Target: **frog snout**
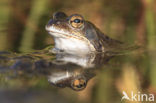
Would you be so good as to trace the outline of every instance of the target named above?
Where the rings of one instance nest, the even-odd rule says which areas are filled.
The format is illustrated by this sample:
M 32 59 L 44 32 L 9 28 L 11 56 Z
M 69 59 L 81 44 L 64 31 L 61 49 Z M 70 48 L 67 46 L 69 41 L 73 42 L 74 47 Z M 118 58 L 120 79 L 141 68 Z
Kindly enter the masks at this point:
M 52 19 L 50 19 L 47 24 L 46 27 L 49 27 L 53 25 L 56 21 Z
M 54 24 L 57 22 L 55 21 L 56 20 L 50 19 L 45 27 L 45 28 L 48 32 L 52 26 L 53 28 L 53 24 Z

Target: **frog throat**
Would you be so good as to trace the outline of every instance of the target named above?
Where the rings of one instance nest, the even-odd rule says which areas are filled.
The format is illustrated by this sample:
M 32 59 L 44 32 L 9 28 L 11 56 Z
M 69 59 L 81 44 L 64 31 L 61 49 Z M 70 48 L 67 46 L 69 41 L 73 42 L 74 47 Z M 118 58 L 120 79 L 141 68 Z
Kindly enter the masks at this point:
M 46 29 L 49 33 L 50 34 L 55 37 L 59 38 L 72 39 L 70 38 L 76 39 L 81 41 L 86 42 L 86 44 L 90 47 L 91 51 L 96 51 L 94 47 L 90 42 L 88 39 L 78 32 L 72 31 L 70 32 L 66 30 L 62 29 L 61 29 L 58 27 L 51 26 L 50 28 L 46 26 Z

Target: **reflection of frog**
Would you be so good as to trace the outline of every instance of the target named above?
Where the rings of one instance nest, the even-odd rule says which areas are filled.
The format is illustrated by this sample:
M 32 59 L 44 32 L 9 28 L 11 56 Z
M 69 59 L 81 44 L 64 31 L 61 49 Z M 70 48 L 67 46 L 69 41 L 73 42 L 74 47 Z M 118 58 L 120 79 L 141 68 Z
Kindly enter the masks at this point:
M 96 71 L 98 71 L 94 68 L 101 68 L 103 65 L 108 63 L 108 62 L 112 57 L 101 53 L 93 54 L 90 53 L 89 55 L 78 56 L 69 54 L 59 53 L 56 56 L 56 58 L 51 64 L 52 69 L 49 71 L 47 72 L 49 73 L 48 77 L 48 81 L 52 84 L 58 87 L 69 87 L 73 89 L 74 90 L 79 91 L 85 89 L 89 80 L 93 78 L 96 74 Z
M 95 75 L 95 69 L 84 69 L 78 66 L 71 64 L 69 65 L 74 67 L 70 68 L 67 66 L 66 65 L 68 64 L 65 65 L 60 66 L 62 65 L 57 66 L 59 65 L 54 65 L 56 66 L 52 69 L 54 70 L 49 71 L 50 73 L 50 75 L 48 75 L 48 81 L 53 85 L 61 88 L 68 87 L 72 88 L 74 90 L 79 91 L 85 89 L 89 80 L 93 78 Z
M 82 16 L 78 14 L 74 14 L 70 16 L 67 16 L 65 13 L 61 12 L 57 12 L 55 13 L 54 13 L 53 17 L 48 23 L 46 26 L 46 30 L 54 37 L 55 44 L 55 48 L 51 51 L 54 52 L 58 52 L 63 51 L 69 53 L 74 53 L 78 54 L 81 53 L 100 52 L 104 52 L 109 51 L 113 49 L 120 49 L 120 47 L 124 44 L 116 40 L 114 40 L 105 35 L 89 21 L 85 21 L 83 17 Z
M 59 53 L 54 57 L 55 56 L 50 54 L 52 53 L 47 52 L 48 50 L 45 51 L 35 52 L 28 54 L 20 55 L 8 52 L 0 52 L 0 75 L 3 74 L 3 77 L 0 78 L 8 78 L 12 79 L 16 78 L 23 81 L 23 77 L 25 81 L 23 82 L 25 86 L 26 81 L 32 80 L 33 77 L 37 78 L 38 80 L 42 78 L 43 77 L 47 77 L 49 82 L 53 85 L 61 88 L 66 87 L 72 88 L 74 90 L 79 91 L 85 89 L 89 80 L 93 78 L 96 74 L 97 70 L 100 70 L 101 67 L 102 69 L 104 64 L 105 66 L 112 57 L 107 55 L 103 53 L 92 53 L 85 55 L 79 56 L 81 55 L 75 55 L 67 53 Z M 19 83 L 14 83 L 17 84 Z

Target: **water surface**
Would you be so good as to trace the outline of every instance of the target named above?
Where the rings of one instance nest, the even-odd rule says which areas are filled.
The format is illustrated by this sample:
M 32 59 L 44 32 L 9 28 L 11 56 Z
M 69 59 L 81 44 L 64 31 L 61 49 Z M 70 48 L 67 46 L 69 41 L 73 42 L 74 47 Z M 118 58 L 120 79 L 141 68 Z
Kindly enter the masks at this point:
M 154 93 L 152 83 L 155 82 L 152 77 L 152 74 L 155 73 L 155 69 L 151 67 L 151 68 L 145 66 L 147 59 L 149 56 L 148 52 L 138 49 L 131 51 L 127 53 L 102 53 L 83 55 L 74 55 L 62 53 L 56 54 L 49 53 L 47 49 L 29 53 L 20 54 L 9 52 L 0 52 L 0 92 L 0 99 L 5 103 L 15 103 L 19 101 L 23 103 L 31 102 L 36 103 L 39 101 L 45 101 L 45 100 L 49 103 L 52 101 L 64 103 L 68 102 L 90 102 L 90 100 L 97 102 L 101 102 L 103 101 L 111 103 L 120 103 L 121 99 L 123 95 L 122 92 L 131 93 L 131 91 L 138 93 Z

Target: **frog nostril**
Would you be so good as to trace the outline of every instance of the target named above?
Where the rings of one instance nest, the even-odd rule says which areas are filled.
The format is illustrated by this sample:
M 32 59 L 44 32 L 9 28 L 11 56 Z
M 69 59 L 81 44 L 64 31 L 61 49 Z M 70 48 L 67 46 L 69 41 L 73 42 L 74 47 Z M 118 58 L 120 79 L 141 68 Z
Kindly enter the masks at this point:
M 47 25 L 48 26 L 50 26 L 56 22 L 52 19 L 50 20 L 49 21 Z

